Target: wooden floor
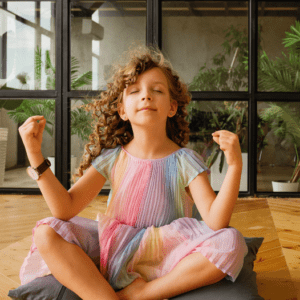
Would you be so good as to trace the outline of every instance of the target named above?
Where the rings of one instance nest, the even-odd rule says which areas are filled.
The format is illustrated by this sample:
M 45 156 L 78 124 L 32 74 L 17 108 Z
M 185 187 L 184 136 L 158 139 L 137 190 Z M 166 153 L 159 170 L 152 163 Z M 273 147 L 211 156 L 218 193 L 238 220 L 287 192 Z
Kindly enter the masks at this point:
M 258 253 L 254 268 L 257 273 L 257 281 L 259 293 L 265 300 L 293 300 L 300 299 L 300 199 L 260 198 L 247 199 L 243 198 L 237 201 L 230 225 L 240 230 L 245 237 L 265 237 L 264 241 Z M 0 299 L 10 299 L 7 295 L 8 291 L 20 285 L 19 274 L 20 267 L 30 248 L 32 229 L 37 221 L 51 215 L 49 210 L 42 196 L 32 195 L 0 195 L 0 223 L 1 227 L 0 244 Z M 78 216 L 95 219 L 98 211 L 105 212 L 107 196 L 99 196 Z

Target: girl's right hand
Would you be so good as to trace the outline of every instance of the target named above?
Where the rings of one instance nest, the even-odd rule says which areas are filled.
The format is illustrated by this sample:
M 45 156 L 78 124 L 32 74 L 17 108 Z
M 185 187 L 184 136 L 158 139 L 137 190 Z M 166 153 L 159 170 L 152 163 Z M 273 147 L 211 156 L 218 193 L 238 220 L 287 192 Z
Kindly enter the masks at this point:
M 19 127 L 19 132 L 27 152 L 28 153 L 37 153 L 41 152 L 42 137 L 43 133 L 46 123 L 46 119 L 42 116 L 32 116 L 27 119 L 22 126 Z M 39 123 L 36 121 L 39 120 Z

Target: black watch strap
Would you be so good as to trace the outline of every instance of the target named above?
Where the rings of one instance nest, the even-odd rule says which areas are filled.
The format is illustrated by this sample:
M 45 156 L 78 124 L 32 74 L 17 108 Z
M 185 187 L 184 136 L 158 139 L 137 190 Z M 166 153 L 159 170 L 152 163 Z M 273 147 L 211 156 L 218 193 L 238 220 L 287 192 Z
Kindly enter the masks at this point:
M 36 168 L 37 172 L 38 170 L 39 175 L 40 175 L 46 171 L 51 165 L 50 161 L 47 159 L 45 159 L 43 163 Z

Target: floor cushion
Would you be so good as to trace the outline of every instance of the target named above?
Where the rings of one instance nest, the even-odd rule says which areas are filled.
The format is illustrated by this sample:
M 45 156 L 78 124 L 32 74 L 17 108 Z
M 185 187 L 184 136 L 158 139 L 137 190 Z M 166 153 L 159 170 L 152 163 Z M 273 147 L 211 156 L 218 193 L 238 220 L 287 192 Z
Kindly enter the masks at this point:
M 224 278 L 224 279 L 212 285 L 199 288 L 169 299 L 184 300 L 233 300 L 264 300 L 258 294 L 256 280 L 256 274 L 253 270 L 254 262 L 256 258 L 256 255 L 263 241 L 263 237 L 255 238 L 245 237 L 245 241 L 248 247 L 248 253 L 244 259 L 244 265 L 238 277 L 234 283 Z M 81 298 L 58 282 L 52 275 L 48 275 L 48 276 L 37 278 L 29 283 L 21 286 L 13 290 L 10 290 L 8 296 L 14 299 L 41 300 L 49 300 L 53 299 L 58 300 L 80 300 Z

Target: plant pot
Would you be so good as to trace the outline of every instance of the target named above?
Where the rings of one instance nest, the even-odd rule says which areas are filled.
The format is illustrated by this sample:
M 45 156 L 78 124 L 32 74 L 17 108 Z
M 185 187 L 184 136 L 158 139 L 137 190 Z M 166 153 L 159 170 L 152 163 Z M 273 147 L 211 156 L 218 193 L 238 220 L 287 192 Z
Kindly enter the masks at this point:
M 299 190 L 299 182 L 291 183 L 288 181 L 272 181 L 273 192 L 298 192 Z
M 77 157 L 76 157 L 73 155 L 71 155 L 71 176 L 75 171 L 77 161 Z M 48 158 L 51 163 L 51 164 L 50 168 L 54 175 L 55 175 L 55 157 L 48 157 Z
M 217 159 L 211 167 L 210 182 L 213 190 L 216 191 L 220 191 L 220 189 L 225 178 L 228 169 L 228 165 L 225 158 L 223 169 L 221 174 L 219 171 L 220 158 L 222 156 L 219 154 Z M 247 177 L 248 171 L 247 173 L 248 167 L 248 153 L 242 153 L 242 157 L 243 165 L 241 178 L 239 191 L 247 191 Z
M 8 128 L 0 128 L 0 187 L 2 187 L 3 186 L 5 170 L 6 156 L 7 145 L 8 135 Z

